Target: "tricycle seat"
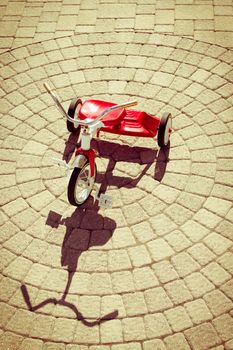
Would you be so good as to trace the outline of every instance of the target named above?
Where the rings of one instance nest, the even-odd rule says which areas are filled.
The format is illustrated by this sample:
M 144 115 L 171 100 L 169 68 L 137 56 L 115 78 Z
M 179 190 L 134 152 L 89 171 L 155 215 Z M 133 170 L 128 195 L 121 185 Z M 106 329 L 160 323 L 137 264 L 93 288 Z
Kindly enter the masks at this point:
M 115 105 L 117 104 L 99 100 L 86 100 L 82 105 L 79 112 L 79 118 L 82 119 L 87 119 L 85 118 L 93 119 L 97 118 L 105 109 Z M 126 115 L 126 111 L 123 107 L 118 109 L 110 112 L 103 117 L 102 122 L 103 122 L 105 126 L 115 126 L 119 124 L 125 116 Z

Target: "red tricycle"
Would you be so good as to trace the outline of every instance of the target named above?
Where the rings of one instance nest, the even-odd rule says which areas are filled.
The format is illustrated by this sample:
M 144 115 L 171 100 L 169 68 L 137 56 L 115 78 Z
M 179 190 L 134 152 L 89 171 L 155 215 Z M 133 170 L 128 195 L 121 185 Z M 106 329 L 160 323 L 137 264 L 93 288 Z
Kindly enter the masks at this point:
M 118 105 L 113 103 L 100 100 L 89 99 L 82 103 L 81 99 L 76 98 L 71 102 L 67 114 L 62 106 L 58 97 L 45 82 L 44 86 L 50 94 L 55 102 L 59 110 L 67 121 L 67 128 L 69 132 L 78 134 L 81 141 L 81 146 L 75 151 L 75 158 L 72 168 L 62 160 L 54 159 L 57 165 L 61 165 L 72 171 L 69 181 L 68 188 L 68 199 L 70 203 L 75 206 L 82 205 L 88 198 L 91 192 L 94 187 L 97 170 L 96 168 L 95 159 L 97 152 L 91 148 L 91 139 L 96 136 L 102 131 L 121 135 L 156 138 L 159 148 L 166 148 L 169 143 L 170 136 L 172 131 L 172 119 L 170 113 L 164 113 L 161 119 L 142 111 L 128 110 L 126 108 L 136 105 L 137 101 L 126 102 Z M 98 190 L 95 197 L 99 201 L 99 205 L 103 207 L 111 207 L 112 203 L 111 197 L 102 193 L 98 198 Z

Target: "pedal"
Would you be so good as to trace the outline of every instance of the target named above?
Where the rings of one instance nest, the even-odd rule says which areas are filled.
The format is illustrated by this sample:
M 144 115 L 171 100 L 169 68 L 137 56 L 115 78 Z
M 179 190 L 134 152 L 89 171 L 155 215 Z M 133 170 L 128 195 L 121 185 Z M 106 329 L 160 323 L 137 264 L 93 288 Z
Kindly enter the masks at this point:
M 100 187 L 95 184 L 93 188 L 96 192 L 94 197 L 96 201 L 100 202 L 98 203 L 100 207 L 105 209 L 110 208 L 112 208 L 113 202 L 112 197 L 108 195 L 104 194 L 100 194 L 99 196 Z
M 102 193 L 99 197 L 98 202 L 99 200 L 99 206 L 102 208 L 108 209 L 106 208 L 112 208 L 113 203 L 112 198 L 111 196 L 103 194 Z
M 54 164 L 54 165 L 65 168 L 66 170 L 66 175 L 69 176 L 71 172 L 72 169 L 70 167 L 65 161 L 58 158 L 52 157 L 52 161 Z

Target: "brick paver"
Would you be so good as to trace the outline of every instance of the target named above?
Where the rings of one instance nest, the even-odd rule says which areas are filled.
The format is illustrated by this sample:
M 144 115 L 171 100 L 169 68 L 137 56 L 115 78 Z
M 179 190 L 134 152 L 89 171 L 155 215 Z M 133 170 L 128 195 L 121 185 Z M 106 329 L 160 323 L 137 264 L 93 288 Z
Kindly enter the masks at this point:
M 0 200 L 2 205 L 0 266 L 0 348 L 12 350 L 165 350 L 232 349 L 233 336 L 232 309 L 233 240 L 232 177 L 232 96 L 233 34 L 232 23 L 233 9 L 231 0 L 200 1 L 196 0 L 140 1 L 91 0 L 44 2 L 2 0 L 0 7 L 0 49 L 1 105 Z M 83 208 L 76 209 L 67 203 L 65 174 L 50 163 L 51 156 L 62 157 L 64 151 L 72 153 L 75 141 L 66 133 L 66 126 L 43 87 L 45 80 L 57 89 L 66 109 L 74 95 L 83 98 L 92 97 L 115 101 L 138 99 L 140 109 L 161 116 L 164 111 L 172 111 L 174 128 L 168 162 L 161 180 L 156 176 L 163 170 L 166 159 L 157 149 L 155 141 L 103 134 L 102 141 L 94 142 L 102 158 L 96 160 L 103 179 L 109 159 L 116 165 L 106 175 L 108 182 L 107 192 L 114 197 L 113 208 L 105 211 L 94 206 L 91 199 Z

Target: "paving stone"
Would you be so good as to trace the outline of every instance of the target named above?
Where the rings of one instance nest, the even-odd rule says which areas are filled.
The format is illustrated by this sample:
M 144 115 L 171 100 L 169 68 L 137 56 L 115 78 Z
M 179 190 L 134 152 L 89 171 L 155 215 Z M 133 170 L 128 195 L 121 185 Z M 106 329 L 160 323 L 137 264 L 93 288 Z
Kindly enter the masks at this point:
M 180 350 L 189 350 L 190 348 L 190 347 L 183 334 L 181 333 L 177 333 L 174 335 L 172 335 L 165 338 L 164 341 L 168 350 L 171 350 L 175 348 L 175 349 Z
M 222 293 L 222 292 L 218 290 L 214 290 L 204 296 L 204 299 L 211 312 L 212 312 L 214 316 L 218 316 L 229 311 L 232 307 L 232 301 Z
M 147 308 L 143 293 L 139 292 L 134 292 L 136 293 L 128 293 L 122 296 L 123 300 L 128 317 L 129 316 L 134 316 L 147 313 Z
M 207 277 L 216 285 L 220 285 L 230 279 L 230 274 L 223 269 L 220 265 L 215 262 L 212 262 L 202 269 L 203 274 Z
M 221 343 L 221 341 L 215 330 L 211 324 L 209 323 L 202 323 L 204 324 L 189 329 L 185 331 L 185 335 L 188 339 L 191 345 L 197 349 L 205 349 L 207 345 L 208 346 L 213 346 L 217 345 Z
M 184 252 L 180 253 L 171 258 L 171 261 L 173 265 L 177 272 L 178 272 L 179 276 L 184 277 L 187 275 L 188 275 L 197 270 L 199 270 L 200 266 L 197 262 L 190 257 L 190 255 Z
M 191 320 L 186 312 L 184 307 L 179 306 L 172 309 L 165 311 L 164 313 L 169 323 L 174 331 L 177 332 L 181 331 L 192 326 L 193 325 Z
M 214 289 L 214 285 L 206 278 L 200 273 L 198 272 L 196 272 L 190 275 L 185 278 L 185 282 L 187 286 L 193 295 L 193 296 L 197 298 L 203 296 L 205 293 L 210 291 Z
M 173 281 L 169 283 L 167 283 L 164 287 L 172 301 L 175 305 L 182 303 L 186 301 L 192 300 L 193 298 L 191 294 L 186 286 L 182 280 L 176 280 L 178 281 Z
M 171 330 L 168 323 L 167 323 L 166 319 L 163 314 L 159 313 L 153 315 L 146 315 L 144 319 L 145 323 L 145 328 L 146 334 L 148 338 L 153 338 L 167 335 L 171 334 Z
M 159 239 L 152 241 L 147 244 L 149 251 L 151 254 L 154 261 L 159 261 L 172 255 L 174 252 L 170 246 L 168 245 L 164 239 L 159 238 Z
M 111 320 L 111 321 L 101 324 L 100 328 L 100 332 L 101 340 L 103 343 L 109 343 L 109 342 L 113 343 L 118 342 L 122 342 L 123 340 L 123 335 L 121 321 L 119 320 Z
M 227 270 L 228 272 L 232 274 L 233 268 L 233 253 L 229 252 L 226 252 L 226 253 L 220 256 L 217 261 L 221 264 L 223 268 Z
M 155 340 L 149 340 L 144 342 L 143 345 L 143 349 L 146 350 L 151 350 L 155 349 L 162 350 L 166 350 L 165 346 L 161 340 L 157 339 Z
M 185 307 L 194 324 L 199 324 L 205 321 L 211 320 L 213 317 L 210 311 L 203 300 L 202 299 L 199 299 L 192 301 L 185 304 Z
M 223 315 L 213 320 L 213 324 L 218 333 L 223 341 L 226 341 L 231 340 L 232 337 L 233 323 L 232 317 L 229 315 Z
M 133 280 L 131 273 L 128 271 L 120 272 L 114 272 L 112 275 L 112 281 L 114 290 L 119 293 L 123 292 L 127 292 L 134 291 L 134 287 Z
M 145 300 L 149 311 L 152 312 L 162 311 L 171 307 L 172 307 L 172 303 L 171 301 L 165 292 L 163 288 L 159 287 L 160 288 L 155 288 L 145 291 Z
M 144 323 L 143 318 L 139 317 L 133 317 L 129 318 L 125 318 L 122 322 L 123 334 L 125 342 L 126 341 L 138 340 L 142 340 L 146 338 Z
M 160 283 L 159 282 L 155 275 L 150 267 L 141 267 L 143 268 L 134 269 L 133 272 L 133 277 L 135 285 L 135 289 L 140 291 L 141 290 L 142 290 L 156 286 Z

